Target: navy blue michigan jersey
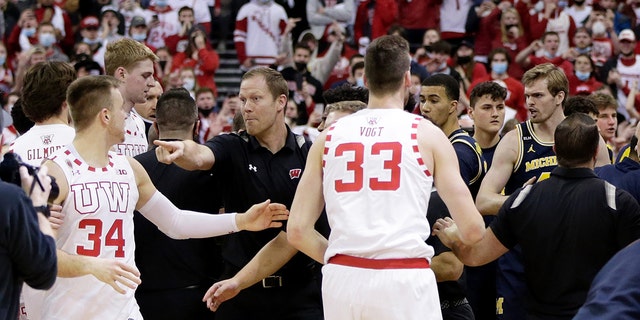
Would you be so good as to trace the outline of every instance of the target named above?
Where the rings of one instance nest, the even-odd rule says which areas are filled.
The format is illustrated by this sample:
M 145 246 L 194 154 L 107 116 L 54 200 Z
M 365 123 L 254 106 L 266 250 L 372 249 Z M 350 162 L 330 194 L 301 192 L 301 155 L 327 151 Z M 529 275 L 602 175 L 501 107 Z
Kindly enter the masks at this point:
M 478 192 L 481 183 L 487 171 L 487 164 L 482 154 L 482 150 L 474 138 L 470 136 L 467 132 L 462 129 L 454 130 L 449 136 L 449 139 L 453 146 L 458 158 L 461 176 L 469 188 L 474 199 Z
M 516 125 L 516 129 L 518 134 L 518 141 L 519 145 L 518 152 L 518 158 L 514 166 L 513 172 L 505 187 L 505 194 L 509 195 L 519 188 L 532 177 L 537 177 L 536 182 L 541 181 L 549 177 L 551 172 L 557 165 L 556 155 L 553 150 L 553 142 L 544 142 L 536 136 L 531 123 L 529 120 Z
M 556 155 L 553 150 L 553 142 L 544 142 L 536 136 L 530 121 L 526 121 L 516 125 L 519 147 L 517 160 L 510 178 L 505 187 L 505 194 L 510 195 L 532 177 L 536 177 L 536 183 L 549 178 L 551 171 L 557 167 Z M 520 246 L 516 246 L 498 259 L 498 270 L 496 283 L 497 297 L 496 305 L 497 319 L 504 320 L 516 320 L 525 319 L 524 298 L 528 290 L 525 283 L 524 270 L 522 263 L 522 255 Z

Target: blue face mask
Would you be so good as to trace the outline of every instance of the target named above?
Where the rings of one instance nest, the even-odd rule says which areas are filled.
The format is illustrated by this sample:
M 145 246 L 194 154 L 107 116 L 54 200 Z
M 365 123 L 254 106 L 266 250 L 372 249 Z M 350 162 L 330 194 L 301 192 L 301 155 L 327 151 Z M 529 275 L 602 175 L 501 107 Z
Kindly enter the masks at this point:
M 21 33 L 25 35 L 26 37 L 30 37 L 34 35 L 36 32 L 36 28 L 23 28 L 21 31 Z
M 364 82 L 364 78 L 362 77 L 358 77 L 360 78 L 356 78 L 356 86 L 360 87 L 364 87 L 365 86 Z
M 94 39 L 90 39 L 85 37 L 86 38 L 83 38 L 82 42 L 86 43 L 90 45 L 92 45 L 96 44 L 100 42 L 100 39 L 98 38 Z
M 156 0 L 155 4 L 160 7 L 164 7 L 168 6 L 168 0 Z
M 132 39 L 133 39 L 140 42 L 144 41 L 147 37 L 146 33 L 132 33 L 131 35 Z
M 6 55 L 0 55 L 0 65 L 4 65 L 6 61 Z
M 491 64 L 492 71 L 497 74 L 501 75 L 506 73 L 508 67 L 507 63 L 503 62 L 495 62 Z
M 49 47 L 53 45 L 56 41 L 55 35 L 54 35 L 50 33 L 41 33 L 40 35 L 39 33 L 38 39 L 40 44 L 45 47 Z
M 585 81 L 589 79 L 590 77 L 590 72 L 585 72 L 575 71 L 575 74 L 577 78 L 581 81 Z

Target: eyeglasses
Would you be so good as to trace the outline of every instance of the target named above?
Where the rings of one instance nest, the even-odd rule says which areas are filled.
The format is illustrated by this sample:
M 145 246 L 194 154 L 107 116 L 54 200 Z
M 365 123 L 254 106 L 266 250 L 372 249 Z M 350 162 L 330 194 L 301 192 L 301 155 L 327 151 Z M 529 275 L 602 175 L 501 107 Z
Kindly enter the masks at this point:
M 89 31 L 97 31 L 98 29 L 98 27 L 91 26 L 89 27 L 84 28 Z

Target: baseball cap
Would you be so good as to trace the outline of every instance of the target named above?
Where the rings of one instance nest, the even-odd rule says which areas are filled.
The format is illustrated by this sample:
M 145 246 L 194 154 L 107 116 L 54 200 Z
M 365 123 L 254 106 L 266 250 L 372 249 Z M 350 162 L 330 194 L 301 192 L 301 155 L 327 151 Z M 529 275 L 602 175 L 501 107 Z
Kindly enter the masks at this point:
M 110 11 L 117 15 L 118 13 L 118 11 L 116 7 L 109 5 L 108 5 L 101 8 L 101 15 L 103 15 L 107 12 Z
M 80 28 L 83 29 L 90 27 L 99 27 L 100 24 L 98 18 L 94 16 L 88 16 L 83 19 L 82 19 L 80 24 Z
M 634 32 L 630 29 L 623 29 L 618 36 L 619 41 L 625 40 L 634 42 L 636 39 Z
M 134 16 L 131 21 L 130 27 L 133 28 L 139 26 L 146 26 L 147 24 L 145 20 L 142 16 Z
M 464 40 L 460 43 L 459 47 L 465 46 L 471 49 L 474 49 L 474 46 L 472 42 L 468 40 Z

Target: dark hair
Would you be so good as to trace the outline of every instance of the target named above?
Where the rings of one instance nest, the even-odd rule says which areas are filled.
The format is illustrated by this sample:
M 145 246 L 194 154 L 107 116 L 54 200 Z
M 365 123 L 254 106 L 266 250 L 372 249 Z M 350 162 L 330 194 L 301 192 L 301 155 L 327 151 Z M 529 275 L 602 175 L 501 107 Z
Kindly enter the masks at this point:
M 194 9 L 188 6 L 184 6 L 180 8 L 178 12 L 178 16 L 184 11 L 188 10 L 192 12 L 193 13 L 194 13 Z
M 541 40 L 542 41 L 544 42 L 548 36 L 555 36 L 559 38 L 560 38 L 559 34 L 557 32 L 553 31 L 547 31 L 542 35 Z
M 451 44 L 444 40 L 439 40 L 431 44 L 432 52 L 435 53 L 441 53 L 449 55 L 451 55 L 452 48 Z
M 363 61 L 359 61 L 361 62 L 358 62 L 352 66 L 350 71 L 352 76 L 355 76 L 355 71 L 360 69 L 364 69 L 365 65 Z
M 407 33 L 405 28 L 400 25 L 396 23 L 396 24 L 391 25 L 387 31 L 387 35 L 391 35 L 396 34 L 405 39 L 407 39 Z
M 175 88 L 167 91 L 158 99 L 156 107 L 156 124 L 157 122 L 159 132 L 166 131 L 177 131 L 192 130 L 194 124 L 198 117 L 198 113 L 194 99 L 190 95 L 189 91 L 183 88 Z
M 507 96 L 507 89 L 495 82 L 491 81 L 487 81 L 477 84 L 472 90 L 470 96 L 470 107 L 474 109 L 478 99 L 488 94 L 493 101 L 500 99 L 505 100 Z
M 459 83 L 451 76 L 447 74 L 436 74 L 427 78 L 422 82 L 422 86 L 430 86 L 443 87 L 447 96 L 448 100 L 459 100 L 460 94 L 460 90 Z
M 11 116 L 13 120 L 13 125 L 18 132 L 21 135 L 27 132 L 31 128 L 33 127 L 35 123 L 27 117 L 24 113 L 21 99 L 18 99 L 14 104 L 13 108 L 11 110 Z
M 503 47 L 499 47 L 494 49 L 489 53 L 488 58 L 488 64 L 491 65 L 493 59 L 496 54 L 501 54 L 505 55 L 507 62 L 508 65 L 512 64 L 511 63 L 511 58 L 508 51 L 504 48 Z
M 327 105 L 335 103 L 342 101 L 351 101 L 355 100 L 365 102 L 363 103 L 368 103 L 369 92 L 367 88 L 361 87 L 355 87 L 350 84 L 346 83 L 342 85 L 328 90 L 323 92 L 323 97 Z
M 563 108 L 564 113 L 565 117 L 577 112 L 582 113 L 589 115 L 592 114 L 597 117 L 599 113 L 596 105 L 593 100 L 588 97 L 579 95 L 577 96 L 573 96 L 568 98 Z
M 215 100 L 216 97 L 215 92 L 209 87 L 199 87 L 195 92 L 195 98 L 197 99 L 200 94 L 207 93 L 211 93 L 213 96 Z
M 354 54 L 349 58 L 349 65 L 351 65 L 354 60 L 358 58 L 364 58 L 364 56 L 358 53 Z
M 305 43 L 298 42 L 294 47 L 294 52 L 298 50 L 296 49 L 301 49 L 306 50 L 310 53 L 312 53 L 313 52 L 309 46 Z
M 583 113 L 578 113 L 572 114 L 564 119 L 557 127 L 554 134 L 555 149 L 558 165 L 569 168 L 584 164 L 593 160 L 596 154 L 600 140 L 600 136 L 597 124 L 591 117 Z
M 51 61 L 49 62 L 41 62 L 31 67 L 26 73 L 24 77 L 24 84 L 21 97 L 25 115 L 35 122 L 41 122 L 59 114 L 66 97 L 66 92 L 69 85 L 77 78 L 76 69 L 67 63 L 58 61 Z
M 365 56 L 365 75 L 368 85 L 370 91 L 381 95 L 393 93 L 403 85 L 405 75 L 410 69 L 410 63 L 409 44 L 404 38 L 397 36 L 383 36 L 374 40 L 367 48 Z

